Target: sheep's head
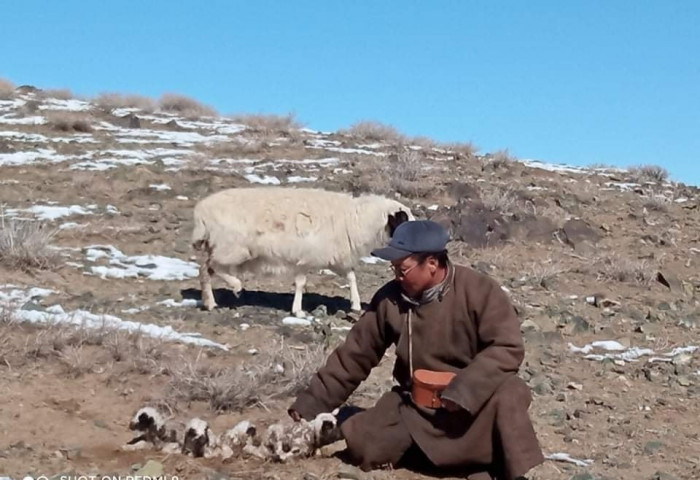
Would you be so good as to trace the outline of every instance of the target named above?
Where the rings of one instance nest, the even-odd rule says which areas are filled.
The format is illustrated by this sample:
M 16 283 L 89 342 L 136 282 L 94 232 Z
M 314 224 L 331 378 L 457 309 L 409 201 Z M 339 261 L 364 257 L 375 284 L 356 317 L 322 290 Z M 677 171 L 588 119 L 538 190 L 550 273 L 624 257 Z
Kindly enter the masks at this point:
M 402 223 L 409 221 L 409 215 L 406 211 L 402 210 L 398 210 L 392 214 L 389 214 L 386 227 L 389 237 L 393 237 L 393 235 L 397 227 Z
M 211 432 L 208 425 L 205 421 L 198 418 L 194 418 L 186 425 L 182 449 L 183 454 L 191 453 L 195 457 L 200 457 L 204 456 L 205 448 L 209 445 Z
M 147 433 L 156 438 L 164 434 L 164 426 L 165 422 L 161 414 L 154 407 L 143 407 L 136 412 L 129 424 L 129 429 L 133 431 L 138 431 Z
M 341 439 L 340 431 L 337 425 L 337 417 L 331 413 L 320 413 L 315 419 L 310 422 L 313 430 L 315 448 L 318 448 L 335 442 Z
M 223 441 L 232 446 L 237 446 L 235 447 L 243 446 L 255 439 L 257 432 L 255 425 L 246 420 L 241 422 L 223 434 Z

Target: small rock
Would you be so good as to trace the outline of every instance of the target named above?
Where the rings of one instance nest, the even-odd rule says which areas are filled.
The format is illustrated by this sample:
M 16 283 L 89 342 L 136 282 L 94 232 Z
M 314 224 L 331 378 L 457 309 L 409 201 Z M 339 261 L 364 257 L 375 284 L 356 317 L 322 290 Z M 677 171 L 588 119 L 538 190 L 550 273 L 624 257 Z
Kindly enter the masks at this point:
M 138 463 L 131 465 L 131 470 L 133 471 L 137 471 L 141 469 L 142 467 L 142 465 Z
M 567 384 L 567 388 L 575 390 L 581 390 L 583 389 L 583 385 L 578 383 L 572 382 L 571 382 Z
M 362 480 L 363 476 L 362 472 L 355 468 L 345 467 L 338 471 L 337 479 L 353 480 Z
M 303 475 L 303 480 L 320 480 L 318 476 L 312 473 L 308 473 L 308 472 Z
M 666 447 L 664 443 L 660 441 L 649 441 L 644 445 L 643 450 L 646 455 L 653 455 L 659 450 L 664 447 Z
M 570 480 L 596 480 L 594 476 L 587 472 L 586 472 L 584 473 L 583 473 L 572 476 Z
M 229 480 L 230 477 L 224 473 L 220 472 L 217 471 L 209 475 L 208 480 Z
M 688 387 L 692 384 L 691 383 L 690 379 L 686 376 L 682 375 L 684 376 L 681 376 L 677 377 L 677 380 L 678 384 L 684 387 Z
M 163 475 L 163 465 L 159 462 L 152 460 L 148 460 L 146 464 L 134 474 L 140 476 L 155 477 Z
M 109 428 L 107 424 L 103 421 L 98 419 L 94 421 L 94 425 L 99 428 L 107 429 Z
M 526 331 L 530 330 L 535 331 L 541 331 L 541 328 L 534 321 L 530 320 L 526 320 L 521 323 L 521 331 L 525 332 Z
M 60 450 L 64 455 L 66 459 L 70 460 L 74 460 L 80 458 L 82 455 L 82 449 L 79 447 L 73 447 L 71 448 L 65 448 Z
M 324 305 L 320 305 L 314 309 L 311 313 L 312 316 L 319 319 L 325 318 L 328 316 L 327 307 Z
M 660 472 L 657 472 L 653 475 L 652 480 L 678 480 L 678 478 L 672 475 L 662 472 L 658 471 Z
M 37 303 L 33 301 L 30 300 L 21 306 L 20 310 L 27 311 L 35 311 L 44 312 L 46 309 Z

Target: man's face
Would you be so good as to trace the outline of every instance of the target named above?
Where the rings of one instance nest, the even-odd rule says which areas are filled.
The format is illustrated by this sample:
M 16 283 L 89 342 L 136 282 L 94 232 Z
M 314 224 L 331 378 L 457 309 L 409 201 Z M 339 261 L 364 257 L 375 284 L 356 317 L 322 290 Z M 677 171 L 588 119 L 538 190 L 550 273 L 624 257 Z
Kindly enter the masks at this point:
M 425 290 L 432 286 L 439 265 L 437 261 L 434 257 L 430 257 L 422 262 L 414 256 L 410 256 L 403 259 L 391 262 L 393 271 L 404 292 L 410 297 L 416 298 Z

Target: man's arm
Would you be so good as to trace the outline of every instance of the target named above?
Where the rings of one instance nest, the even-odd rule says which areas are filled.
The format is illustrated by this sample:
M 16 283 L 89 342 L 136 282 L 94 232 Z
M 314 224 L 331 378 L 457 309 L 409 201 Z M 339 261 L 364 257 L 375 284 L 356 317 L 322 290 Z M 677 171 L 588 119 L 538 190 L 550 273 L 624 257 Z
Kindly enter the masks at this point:
M 351 329 L 344 343 L 331 353 L 323 367 L 313 376 L 307 389 L 300 393 L 289 410 L 294 419 L 296 411 L 302 418 L 310 420 L 320 413 L 331 411 L 342 404 L 380 361 L 388 347 L 389 342 L 385 323 L 377 311 L 378 299 L 378 293 L 373 299 L 370 307 Z
M 472 314 L 476 320 L 478 336 L 478 352 L 471 363 L 457 374 L 453 380 L 440 396 L 458 405 L 473 414 L 477 413 L 505 379 L 517 371 L 524 357 L 524 346 L 517 315 L 509 299 L 496 282 L 489 278 L 483 276 L 474 291 L 469 293 L 469 298 L 473 307 Z

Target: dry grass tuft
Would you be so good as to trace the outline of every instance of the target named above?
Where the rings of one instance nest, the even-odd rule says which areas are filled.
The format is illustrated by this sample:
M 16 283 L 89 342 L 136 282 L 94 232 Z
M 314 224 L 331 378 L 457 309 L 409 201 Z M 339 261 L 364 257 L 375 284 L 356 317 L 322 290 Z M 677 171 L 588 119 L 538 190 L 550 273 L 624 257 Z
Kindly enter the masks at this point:
M 474 144 L 470 142 L 454 142 L 440 145 L 440 147 L 448 151 L 463 155 L 469 158 L 476 156 L 480 148 Z
M 288 136 L 296 134 L 305 125 L 296 118 L 295 114 L 288 114 L 288 115 L 242 114 L 233 115 L 230 118 L 235 122 L 245 125 L 255 132 L 265 135 L 283 135 Z
M 15 94 L 15 87 L 13 83 L 3 78 L 0 78 L 0 100 L 8 100 L 14 98 Z
M 216 110 L 199 102 L 196 100 L 186 96 L 171 93 L 167 93 L 162 95 L 158 102 L 161 110 L 168 112 L 174 113 L 188 117 L 215 116 L 217 115 Z
M 119 108 L 135 108 L 146 113 L 152 113 L 157 107 L 156 101 L 150 98 L 138 95 L 123 95 L 118 93 L 108 92 L 107 93 L 103 93 L 96 97 L 93 102 L 99 107 L 106 110 L 111 110 Z
M 390 195 L 396 192 L 408 197 L 423 197 L 436 188 L 424 170 L 422 155 L 418 152 L 411 150 L 404 150 L 397 155 L 392 155 L 389 159 L 363 155 L 351 156 L 350 162 L 356 175 L 353 180 L 353 189 L 362 192 L 368 192 L 385 195 Z
M 311 377 L 325 361 L 326 353 L 322 346 L 316 345 L 298 349 L 282 344 L 274 343 L 262 352 L 233 368 L 223 368 L 199 363 L 199 358 L 193 362 L 186 361 L 170 372 L 171 376 L 167 401 L 204 401 L 209 403 L 211 409 L 215 411 L 239 410 L 273 399 L 293 396 L 307 386 Z
M 395 127 L 374 121 L 362 121 L 352 125 L 347 129 L 342 129 L 337 132 L 340 134 L 355 137 L 364 141 L 382 142 L 394 144 L 402 144 L 406 142 L 406 137 L 398 131 Z
M 661 166 L 651 165 L 644 165 L 642 166 L 633 167 L 629 169 L 630 175 L 639 183 L 651 182 L 654 183 L 663 183 L 667 181 L 669 174 L 667 170 Z
M 656 277 L 656 270 L 653 264 L 646 260 L 638 260 L 629 258 L 616 253 L 606 253 L 599 256 L 595 260 L 595 264 L 599 270 L 599 278 L 612 281 L 635 283 L 644 286 L 650 286 Z
M 527 266 L 525 270 L 525 276 L 530 284 L 547 289 L 551 288 L 551 282 L 559 276 L 572 270 L 558 262 L 548 259 L 548 261 L 532 263 Z
M 507 216 L 512 215 L 521 211 L 521 206 L 518 197 L 512 187 L 503 187 L 494 185 L 490 189 L 483 191 L 480 196 L 482 203 L 487 210 L 498 212 Z
M 86 133 L 92 132 L 92 128 L 90 119 L 87 115 L 75 112 L 50 112 L 46 115 L 47 125 L 48 125 L 55 130 L 69 133 L 73 132 Z
M 650 211 L 661 212 L 667 212 L 671 203 L 670 199 L 662 195 L 650 195 L 644 199 L 643 204 L 644 208 Z
M 22 220 L 6 219 L 4 214 L 0 214 L 0 263 L 10 268 L 27 271 L 33 269 L 47 269 L 57 265 L 58 255 L 56 251 L 50 247 L 50 242 L 58 232 L 42 222 Z
M 74 98 L 73 93 L 68 89 L 47 89 L 43 90 L 40 90 L 37 92 L 37 96 L 42 99 L 51 99 L 68 100 Z
M 494 168 L 498 169 L 503 168 L 513 163 L 517 159 L 510 154 L 508 149 L 504 150 L 499 150 L 487 156 L 489 159 L 489 164 Z

